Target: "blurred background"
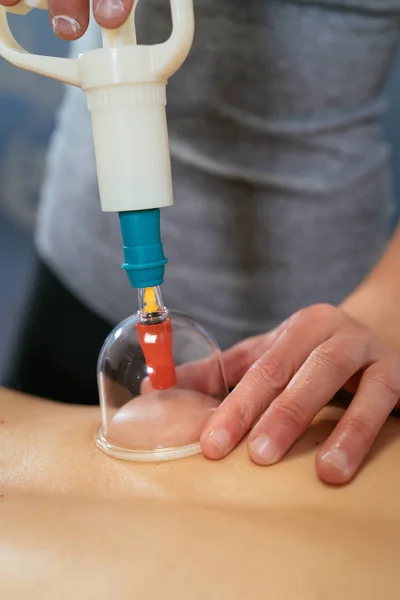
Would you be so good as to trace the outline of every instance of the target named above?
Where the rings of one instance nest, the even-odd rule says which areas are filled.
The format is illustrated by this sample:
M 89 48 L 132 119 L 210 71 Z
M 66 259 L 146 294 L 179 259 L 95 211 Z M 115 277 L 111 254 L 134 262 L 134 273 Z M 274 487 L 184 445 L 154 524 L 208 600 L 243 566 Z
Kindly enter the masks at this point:
M 48 142 L 54 127 L 57 110 L 64 92 L 64 86 L 54 81 L 17 69 L 0 58 L 0 385 L 2 380 L 4 358 L 20 315 L 25 294 L 30 283 L 33 252 L 33 232 L 38 195 L 42 180 Z M 49 25 L 47 12 L 33 11 L 24 18 L 10 16 L 10 22 L 15 36 L 31 52 L 64 57 L 68 51 L 68 44 L 56 38 Z
M 33 231 L 38 195 L 42 179 L 47 147 L 55 122 L 57 111 L 64 89 L 61 84 L 20 70 L 0 59 L 0 384 L 2 379 L 2 365 L 22 310 L 24 296 L 30 283 L 33 249 Z M 47 13 L 34 11 L 25 18 L 14 17 L 12 25 L 17 39 L 22 40 L 28 50 L 42 54 L 65 56 L 69 46 L 55 37 L 47 23 Z M 392 149 L 393 180 L 396 200 L 394 223 L 400 211 L 400 113 L 400 56 L 396 64 L 386 93 L 389 107 L 384 123 Z

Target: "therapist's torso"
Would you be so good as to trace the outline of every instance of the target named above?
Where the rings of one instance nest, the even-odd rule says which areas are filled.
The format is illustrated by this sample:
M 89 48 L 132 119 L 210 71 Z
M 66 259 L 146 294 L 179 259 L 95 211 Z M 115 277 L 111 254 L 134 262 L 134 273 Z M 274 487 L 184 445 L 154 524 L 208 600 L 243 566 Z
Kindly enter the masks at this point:
M 270 0 L 195 0 L 196 30 L 194 46 L 186 63 L 168 85 L 168 115 L 176 206 L 162 211 L 162 227 L 165 250 L 169 262 L 163 291 L 168 306 L 188 310 L 213 332 L 224 348 L 244 337 L 268 329 L 303 305 L 323 301 L 337 303 L 361 280 L 377 260 L 386 242 L 391 203 L 391 191 L 387 149 L 379 121 L 384 108 L 382 92 L 397 47 L 399 0 L 321 0 L 317 2 Z M 47 175 L 42 194 L 37 236 L 39 252 L 68 288 L 96 313 L 114 323 L 136 310 L 136 296 L 121 269 L 122 253 L 117 215 L 102 214 L 99 203 L 89 117 L 83 92 L 71 88 L 67 91 L 49 153 Z M 153 43 L 167 38 L 170 28 L 168 0 L 144 0 L 138 10 L 138 42 Z M 92 27 L 83 40 L 74 44 L 76 54 L 99 43 L 96 27 Z

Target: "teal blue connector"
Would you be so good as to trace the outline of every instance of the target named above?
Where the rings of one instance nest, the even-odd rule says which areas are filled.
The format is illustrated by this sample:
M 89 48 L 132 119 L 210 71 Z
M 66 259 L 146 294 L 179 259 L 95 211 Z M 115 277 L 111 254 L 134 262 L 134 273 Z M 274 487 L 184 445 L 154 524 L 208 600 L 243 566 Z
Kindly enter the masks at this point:
M 124 262 L 122 266 L 127 272 L 131 285 L 136 288 L 144 288 L 158 286 L 163 283 L 165 266 L 167 260 L 164 255 L 160 231 L 160 209 L 151 209 L 147 210 L 119 212 L 121 233 L 123 242 Z

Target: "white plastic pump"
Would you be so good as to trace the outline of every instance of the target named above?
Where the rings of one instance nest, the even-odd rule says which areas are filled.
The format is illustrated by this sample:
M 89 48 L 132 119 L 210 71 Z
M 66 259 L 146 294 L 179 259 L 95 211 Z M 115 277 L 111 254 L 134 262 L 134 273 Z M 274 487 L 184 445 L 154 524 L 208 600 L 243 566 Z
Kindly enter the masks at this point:
M 181 66 L 190 50 L 194 33 L 193 0 L 170 0 L 173 27 L 171 35 L 166 42 L 154 45 L 137 45 L 134 20 L 136 0 L 128 21 L 117 30 L 102 29 L 103 47 L 83 53 L 77 60 L 36 55 L 26 52 L 15 40 L 9 28 L 7 13 L 25 14 L 33 8 L 47 9 L 47 0 L 26 0 L 14 7 L 0 7 L 0 55 L 18 67 L 50 77 L 81 88 L 85 91 L 91 118 L 101 204 L 103 211 L 132 211 L 165 207 L 173 204 L 170 156 L 166 116 L 166 86 L 168 78 Z

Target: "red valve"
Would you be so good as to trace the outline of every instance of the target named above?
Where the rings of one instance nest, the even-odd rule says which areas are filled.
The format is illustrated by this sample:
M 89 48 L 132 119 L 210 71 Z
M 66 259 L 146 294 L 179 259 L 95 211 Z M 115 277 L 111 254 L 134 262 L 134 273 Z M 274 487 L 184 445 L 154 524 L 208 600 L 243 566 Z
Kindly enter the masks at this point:
M 162 390 L 170 388 L 176 385 L 176 378 L 172 347 L 172 326 L 169 318 L 164 321 L 156 324 L 146 325 L 138 323 L 137 328 L 139 340 L 149 371 L 148 375 L 153 389 L 158 390 Z

